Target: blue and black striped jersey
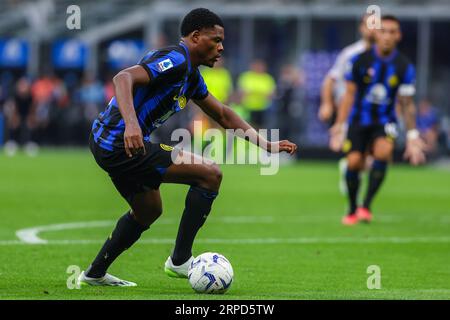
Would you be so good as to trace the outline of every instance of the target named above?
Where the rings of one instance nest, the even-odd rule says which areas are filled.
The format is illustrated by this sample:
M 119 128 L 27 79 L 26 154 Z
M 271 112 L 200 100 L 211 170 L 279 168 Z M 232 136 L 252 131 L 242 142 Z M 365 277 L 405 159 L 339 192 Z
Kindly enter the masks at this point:
M 139 63 L 148 73 L 150 80 L 149 84 L 133 87 L 133 99 L 136 115 L 143 133 L 144 141 L 149 141 L 151 133 L 175 113 L 185 108 L 189 99 L 203 99 L 209 94 L 204 81 L 198 69 L 191 66 L 188 49 L 181 41 L 178 45 L 148 52 Z M 124 147 L 123 135 L 125 130 L 125 124 L 118 107 L 117 100 L 114 96 L 106 108 L 93 123 L 92 132 L 95 142 L 104 149 L 111 151 Z
M 349 125 L 356 124 L 363 126 L 367 126 L 377 124 L 383 125 L 387 123 L 397 121 L 395 110 L 396 99 L 397 95 L 407 96 L 411 96 L 415 94 L 415 69 L 406 56 L 395 50 L 387 57 L 380 57 L 377 52 L 375 45 L 374 47 L 360 54 L 354 56 L 347 67 L 346 80 L 356 83 L 357 89 L 352 109 L 348 121 Z

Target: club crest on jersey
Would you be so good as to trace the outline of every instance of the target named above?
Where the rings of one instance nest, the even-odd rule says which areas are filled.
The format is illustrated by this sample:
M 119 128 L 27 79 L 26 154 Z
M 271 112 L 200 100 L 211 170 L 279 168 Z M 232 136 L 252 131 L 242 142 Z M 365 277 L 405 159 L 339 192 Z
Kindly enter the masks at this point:
M 187 103 L 187 100 L 185 96 L 183 95 L 181 96 L 175 96 L 173 99 L 177 101 L 180 108 L 180 109 L 184 109 Z
M 398 85 L 399 81 L 398 77 L 396 75 L 392 75 L 388 80 L 388 83 L 390 87 L 394 87 Z
M 173 65 L 172 61 L 168 58 L 158 63 L 158 70 L 161 72 L 163 72 L 173 67 Z

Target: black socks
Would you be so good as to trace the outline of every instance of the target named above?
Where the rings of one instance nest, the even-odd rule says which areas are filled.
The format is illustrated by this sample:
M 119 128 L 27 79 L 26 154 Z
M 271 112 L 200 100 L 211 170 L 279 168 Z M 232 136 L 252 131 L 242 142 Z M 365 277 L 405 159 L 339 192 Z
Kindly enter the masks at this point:
M 387 161 L 374 160 L 369 176 L 368 186 L 366 196 L 363 203 L 363 207 L 369 209 L 372 201 L 375 195 L 379 189 L 381 185 L 384 180 L 387 168 Z M 360 184 L 359 171 L 354 171 L 347 169 L 346 178 L 348 193 L 350 208 L 349 214 L 355 213 L 357 206 L 357 201 L 359 186 Z
M 192 255 L 192 247 L 194 239 L 198 231 L 203 225 L 211 209 L 212 204 L 218 193 L 199 187 L 191 187 L 186 197 L 185 204 L 185 209 L 182 216 L 177 236 L 174 250 L 172 254 L 172 262 L 176 265 L 180 265 L 187 261 Z M 106 271 L 115 259 L 124 251 L 133 245 L 140 237 L 143 232 L 148 229 L 137 222 L 129 212 L 128 212 L 119 219 L 115 228 L 111 235 L 106 241 L 98 254 L 90 266 L 86 271 L 86 276 L 94 278 L 99 278 L 105 275 Z
M 186 262 L 192 255 L 192 248 L 194 239 L 198 231 L 203 225 L 211 209 L 212 204 L 218 193 L 199 187 L 192 186 L 187 194 L 185 202 L 185 208 L 181 219 L 174 249 L 171 257 L 174 265 L 180 265 Z
M 364 207 L 369 209 L 373 198 L 379 189 L 385 177 L 387 166 L 387 162 L 385 161 L 374 160 L 369 176 L 369 182 L 366 196 L 363 205 Z
M 104 277 L 106 271 L 113 261 L 124 251 L 133 245 L 140 237 L 143 232 L 149 228 L 141 225 L 137 222 L 129 212 L 128 212 L 120 218 L 117 223 L 116 226 L 111 235 L 106 241 L 95 259 L 91 265 L 86 271 L 86 276 L 94 278 Z
M 356 212 L 357 206 L 357 199 L 359 188 L 360 182 L 359 171 L 355 171 L 347 169 L 346 176 L 347 189 L 348 193 L 349 201 L 349 210 L 348 214 L 353 214 Z

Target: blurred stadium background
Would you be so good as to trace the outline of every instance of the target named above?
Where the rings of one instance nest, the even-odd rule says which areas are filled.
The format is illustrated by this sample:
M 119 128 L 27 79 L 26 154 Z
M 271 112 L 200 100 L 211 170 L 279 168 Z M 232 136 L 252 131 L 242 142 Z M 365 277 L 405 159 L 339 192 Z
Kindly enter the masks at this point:
M 331 66 L 339 50 L 358 39 L 358 24 L 361 16 L 371 4 L 380 5 L 383 13 L 393 13 L 402 20 L 403 38 L 400 47 L 413 61 L 417 69 L 417 91 L 416 102 L 423 105 L 423 130 L 433 131 L 432 139 L 435 146 L 430 157 L 436 159 L 448 155 L 450 128 L 450 100 L 447 95 L 450 84 L 450 45 L 448 38 L 450 27 L 450 2 L 443 0 L 425 1 L 354 1 L 344 0 L 322 1 L 304 0 L 292 1 L 175 1 L 119 0 L 100 1 L 44 0 L 37 1 L 1 0 L 0 8 L 0 144 L 5 145 L 6 154 L 14 154 L 18 145 L 6 143 L 12 140 L 29 147 L 30 154 L 34 154 L 35 145 L 85 146 L 93 118 L 104 108 L 113 94 L 111 79 L 120 69 L 135 64 L 146 50 L 178 42 L 180 20 L 190 8 L 204 6 L 216 11 L 223 17 L 226 28 L 224 63 L 231 81 L 231 89 L 218 85 L 223 99 L 245 115 L 248 111 L 237 94 L 243 85 L 240 77 L 256 59 L 266 64 L 268 73 L 276 85 L 276 91 L 265 104 L 264 127 L 280 128 L 282 136 L 290 139 L 303 147 L 303 156 L 331 156 L 327 149 L 327 127 L 317 119 L 321 81 Z M 174 116 L 166 127 L 155 132 L 162 140 L 174 127 L 188 127 L 191 120 L 197 117 L 194 107 L 188 116 L 184 113 Z M 69 30 L 66 23 L 70 15 L 66 10 L 72 3 L 78 5 L 81 11 L 81 30 Z
M 281 129 L 281 136 L 300 144 L 299 157 L 314 159 L 287 164 L 275 176 L 260 176 L 257 166 L 221 166 L 224 176 L 221 191 L 206 227 L 200 231 L 193 252 L 218 251 L 229 258 L 235 270 L 236 282 L 223 299 L 450 299 L 450 256 L 449 181 L 450 89 L 450 2 L 446 0 L 333 1 L 245 1 L 55 0 L 0 0 L 0 217 L 0 299 L 212 299 L 194 293 L 186 282 L 169 279 L 162 270 L 163 262 L 171 252 L 184 202 L 187 186 L 166 184 L 161 187 L 164 201 L 164 214 L 132 249 L 127 251 L 111 268 L 111 273 L 139 283 L 139 287 L 127 291 L 110 288 L 68 289 L 67 267 L 72 264 L 84 269 L 91 261 L 118 218 L 128 207 L 87 150 L 87 141 L 92 121 L 105 107 L 113 94 L 111 79 L 119 70 L 136 63 L 147 50 L 178 42 L 180 20 L 192 7 L 207 7 L 221 15 L 225 22 L 224 69 L 203 69 L 203 74 L 210 89 L 247 118 L 250 111 L 240 93 L 246 86 L 264 83 L 267 96 L 255 107 L 264 110 L 261 126 Z M 402 20 L 403 38 L 400 47 L 413 61 L 417 70 L 417 105 L 422 107 L 417 119 L 423 134 L 429 135 L 434 146 L 429 155 L 430 165 L 418 168 L 402 165 L 393 166 L 387 182 L 374 206 L 375 219 L 372 224 L 347 228 L 339 224 L 347 202 L 339 192 L 337 162 L 316 160 L 337 157 L 327 149 L 327 126 L 317 119 L 321 82 L 340 50 L 358 39 L 358 24 L 367 7 L 374 4 L 381 6 L 382 12 L 395 14 Z M 173 117 L 153 134 L 165 143 L 173 128 L 191 127 L 192 119 L 204 119 L 193 105 Z M 368 290 L 366 269 L 370 264 L 382 267 L 382 290 Z M 74 4 L 81 9 L 81 30 L 69 30 L 67 8 Z M 244 77 L 250 67 L 268 70 L 260 79 Z M 396 159 L 401 155 L 404 141 L 399 139 Z

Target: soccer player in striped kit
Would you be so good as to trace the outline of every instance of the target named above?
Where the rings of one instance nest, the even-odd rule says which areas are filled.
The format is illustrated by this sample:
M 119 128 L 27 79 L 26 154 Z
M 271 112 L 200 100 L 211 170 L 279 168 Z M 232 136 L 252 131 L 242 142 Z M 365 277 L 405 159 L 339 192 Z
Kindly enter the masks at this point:
M 397 45 L 401 38 L 400 22 L 396 17 L 389 15 L 381 17 L 381 28 L 375 31 L 375 45 L 364 52 L 353 57 L 347 67 L 346 80 L 346 90 L 340 105 L 336 122 L 330 130 L 330 148 L 336 152 L 343 151 L 347 153 L 348 166 L 346 173 L 346 180 L 348 192 L 349 208 L 348 213 L 342 218 L 342 223 L 346 225 L 354 225 L 359 221 L 368 222 L 372 220 L 371 206 L 373 198 L 379 190 L 385 177 L 389 161 L 392 157 L 397 130 L 396 102 L 400 107 L 407 131 L 407 138 L 405 156 L 414 166 L 425 162 L 424 145 L 416 128 L 415 118 L 416 110 L 413 98 L 415 94 L 415 69 L 407 57 L 397 50 Z M 360 184 L 359 173 L 364 167 L 365 158 L 368 152 L 374 159 L 369 176 L 368 188 L 363 203 L 358 206 L 357 199 Z

